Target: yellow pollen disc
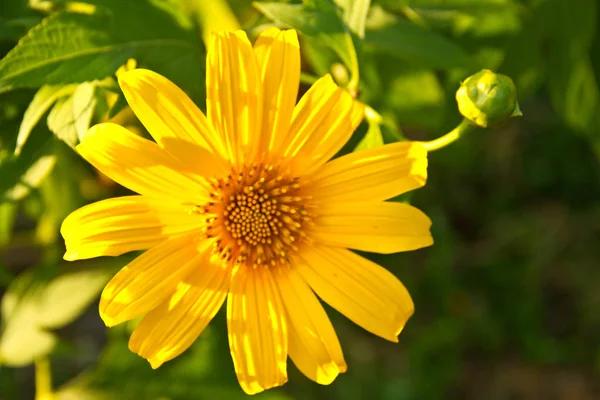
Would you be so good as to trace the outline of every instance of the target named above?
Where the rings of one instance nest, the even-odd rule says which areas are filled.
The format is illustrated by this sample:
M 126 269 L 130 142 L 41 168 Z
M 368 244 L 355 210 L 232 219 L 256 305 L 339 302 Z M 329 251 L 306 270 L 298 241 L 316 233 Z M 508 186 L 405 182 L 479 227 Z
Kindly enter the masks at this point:
M 312 220 L 309 210 L 309 197 L 304 195 L 298 179 L 282 173 L 272 165 L 254 164 L 231 172 L 227 177 L 214 180 L 212 184 L 213 190 L 211 197 L 213 201 L 200 207 L 201 212 L 208 213 L 206 233 L 209 238 L 216 238 L 215 251 L 225 260 L 234 264 L 240 264 L 253 267 L 262 266 L 274 266 L 288 262 L 288 255 L 297 249 L 299 244 L 305 239 L 304 227 Z

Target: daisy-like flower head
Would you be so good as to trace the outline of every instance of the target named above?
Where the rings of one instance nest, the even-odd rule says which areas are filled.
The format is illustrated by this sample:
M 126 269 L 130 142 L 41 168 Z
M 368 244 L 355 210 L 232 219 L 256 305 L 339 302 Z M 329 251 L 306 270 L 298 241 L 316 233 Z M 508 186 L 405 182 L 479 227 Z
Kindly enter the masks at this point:
M 101 294 L 100 315 L 108 327 L 143 316 L 130 339 L 129 347 L 156 368 L 187 350 L 226 301 L 229 344 L 237 377 L 244 391 L 251 394 L 286 383 L 288 355 L 304 375 L 321 384 L 329 384 L 347 368 L 338 338 L 317 296 L 369 332 L 394 342 L 413 311 L 413 303 L 403 284 L 388 271 L 348 249 L 388 254 L 432 245 L 429 218 L 413 206 L 384 201 L 426 183 L 427 151 L 418 143 L 402 142 L 353 153 L 329 161 L 344 145 L 362 119 L 363 106 L 335 84 L 329 75 L 319 79 L 296 104 L 300 72 L 300 54 L 296 32 L 268 28 L 252 46 L 243 31 L 212 34 L 207 59 L 207 116 L 202 113 L 183 91 L 161 75 L 141 68 L 119 74 L 119 82 L 129 104 L 156 142 L 146 140 L 115 124 L 105 123 L 92 127 L 76 150 L 97 169 L 139 195 L 107 199 L 78 209 L 66 218 L 60 230 L 66 242 L 66 260 L 119 255 L 130 251 L 148 250 L 118 272 Z

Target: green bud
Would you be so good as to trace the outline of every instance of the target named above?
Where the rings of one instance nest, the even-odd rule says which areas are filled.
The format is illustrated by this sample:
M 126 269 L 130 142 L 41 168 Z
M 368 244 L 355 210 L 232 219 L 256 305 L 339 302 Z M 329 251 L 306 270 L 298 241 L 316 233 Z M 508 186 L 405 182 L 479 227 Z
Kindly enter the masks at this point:
M 336 83 L 340 86 L 345 86 L 348 84 L 349 80 L 349 76 L 348 72 L 346 68 L 343 64 L 339 63 L 334 63 L 331 67 L 331 73 Z
M 511 78 L 505 75 L 497 74 L 490 70 L 484 69 L 466 79 L 461 85 L 456 94 L 456 98 L 460 113 L 467 119 L 479 126 L 485 128 L 499 124 L 505 121 L 510 117 L 522 115 L 517 102 L 516 88 Z

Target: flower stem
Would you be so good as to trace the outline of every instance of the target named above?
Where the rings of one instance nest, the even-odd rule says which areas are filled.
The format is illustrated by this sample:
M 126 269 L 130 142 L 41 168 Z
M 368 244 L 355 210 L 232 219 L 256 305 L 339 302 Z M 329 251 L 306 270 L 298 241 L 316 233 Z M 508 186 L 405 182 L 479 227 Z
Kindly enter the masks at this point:
M 350 75 L 350 79 L 346 87 L 349 93 L 355 98 L 358 96 L 358 88 L 360 77 L 359 70 L 359 66 L 358 59 L 352 38 L 351 34 L 346 32 L 345 36 L 345 40 L 347 45 L 350 50 Z
M 36 389 L 35 400 L 53 400 L 52 385 L 52 379 L 51 374 L 50 363 L 49 358 L 45 357 L 35 361 L 35 387 Z
M 473 123 L 466 119 L 464 119 L 461 123 L 451 131 L 439 138 L 431 141 L 420 142 L 429 152 L 437 150 L 447 146 L 452 143 L 458 139 L 463 135 L 471 131 L 476 127 Z

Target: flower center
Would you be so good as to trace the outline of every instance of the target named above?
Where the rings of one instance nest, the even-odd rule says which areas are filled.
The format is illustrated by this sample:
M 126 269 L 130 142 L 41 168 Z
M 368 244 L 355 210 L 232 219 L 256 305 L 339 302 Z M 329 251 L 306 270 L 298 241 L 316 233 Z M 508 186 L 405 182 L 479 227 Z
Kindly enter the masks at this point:
M 254 267 L 261 266 L 274 266 L 289 263 L 288 254 L 297 250 L 299 245 L 306 236 L 303 229 L 311 220 L 309 197 L 303 194 L 299 178 L 280 172 L 274 165 L 255 164 L 231 171 L 227 177 L 214 180 L 212 184 L 211 202 L 202 207 L 203 212 L 210 214 L 206 230 L 207 237 L 215 239 L 215 252 L 228 262 Z

